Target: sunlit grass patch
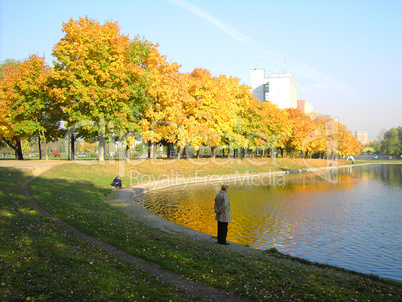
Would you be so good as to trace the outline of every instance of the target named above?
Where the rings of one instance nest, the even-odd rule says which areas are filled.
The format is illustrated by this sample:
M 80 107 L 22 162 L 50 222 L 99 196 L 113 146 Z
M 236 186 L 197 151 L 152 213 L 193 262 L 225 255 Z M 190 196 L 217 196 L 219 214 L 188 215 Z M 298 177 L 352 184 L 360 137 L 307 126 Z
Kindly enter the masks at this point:
M 14 214 L 8 211 L 4 210 L 0 210 L 0 216 L 9 217 L 15 216 L 14 215 Z

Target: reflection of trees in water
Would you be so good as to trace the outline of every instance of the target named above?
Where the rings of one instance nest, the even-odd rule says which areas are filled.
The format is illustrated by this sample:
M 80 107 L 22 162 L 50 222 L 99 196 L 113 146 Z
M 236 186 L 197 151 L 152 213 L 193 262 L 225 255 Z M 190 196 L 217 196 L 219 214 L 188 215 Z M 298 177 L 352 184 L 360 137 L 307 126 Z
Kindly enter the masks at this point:
M 214 219 L 215 215 L 213 208 L 214 204 L 214 200 L 217 190 L 213 186 L 201 185 L 187 185 L 189 186 L 173 187 L 168 189 L 162 190 L 145 195 L 143 203 L 150 211 L 170 221 L 208 234 L 215 235 L 216 223 Z
M 305 232 L 304 227 L 299 225 L 302 220 L 312 223 L 318 214 L 314 211 L 319 199 L 321 209 L 327 209 L 322 204 L 328 202 L 328 193 L 349 191 L 362 181 L 379 180 L 391 185 L 400 186 L 402 165 L 368 165 L 366 166 L 354 166 L 315 173 L 288 175 L 280 180 L 264 177 L 260 181 L 256 178 L 251 181 L 229 181 L 229 194 L 231 202 L 233 223 L 230 224 L 228 239 L 242 244 L 257 245 L 262 236 L 273 242 L 280 240 L 291 240 L 301 232 Z M 215 196 L 219 190 L 220 184 L 198 184 L 179 187 L 175 187 L 151 193 L 146 196 L 144 203 L 152 212 L 174 222 L 211 235 L 216 235 L 216 223 L 213 208 Z M 347 215 L 342 208 L 337 208 L 333 215 Z M 327 181 L 337 178 L 337 182 Z M 340 198 L 337 202 L 343 202 Z
M 378 180 L 388 185 L 395 186 L 402 186 L 402 164 L 371 164 L 373 165 L 357 166 L 351 167 L 353 172 L 349 173 L 350 177 L 358 178 L 365 181 L 374 180 Z
M 389 185 L 394 186 L 400 186 L 402 183 L 402 165 L 389 165 L 388 169 L 381 169 L 380 177 L 383 182 Z
M 349 269 L 358 270 L 365 268 L 368 262 L 379 272 L 396 263 L 399 265 L 400 235 L 394 231 L 400 229 L 400 197 L 402 165 L 366 165 L 341 168 L 336 172 L 327 171 L 318 175 L 314 173 L 291 175 L 287 175 L 281 185 L 274 181 L 262 180 L 260 186 L 257 179 L 253 182 L 228 182 L 232 213 L 232 221 L 229 225 L 228 240 L 261 249 L 275 247 L 284 252 L 316 261 L 342 266 L 347 263 Z M 216 237 L 217 227 L 213 210 L 214 199 L 220 188 L 220 184 L 180 186 L 151 193 L 146 196 L 144 202 L 155 213 L 171 221 L 211 235 Z M 327 181 L 328 177 L 337 177 L 337 182 Z

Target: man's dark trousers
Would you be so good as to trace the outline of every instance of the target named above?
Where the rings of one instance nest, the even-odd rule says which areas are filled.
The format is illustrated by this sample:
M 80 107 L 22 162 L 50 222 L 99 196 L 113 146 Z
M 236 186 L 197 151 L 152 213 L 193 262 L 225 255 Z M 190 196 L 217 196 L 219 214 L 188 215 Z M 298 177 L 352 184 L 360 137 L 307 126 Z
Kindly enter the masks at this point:
M 226 244 L 226 240 L 228 229 L 228 223 L 226 222 L 222 222 L 218 221 L 218 243 L 222 244 Z

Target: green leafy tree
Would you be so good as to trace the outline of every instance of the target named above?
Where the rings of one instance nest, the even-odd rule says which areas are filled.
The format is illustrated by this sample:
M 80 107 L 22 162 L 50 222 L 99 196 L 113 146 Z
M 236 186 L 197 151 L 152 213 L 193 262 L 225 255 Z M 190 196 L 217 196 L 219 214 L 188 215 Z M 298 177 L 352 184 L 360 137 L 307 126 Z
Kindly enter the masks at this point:
M 402 127 L 397 127 L 399 128 L 393 128 L 386 132 L 384 136 L 384 140 L 382 141 L 381 148 L 382 152 L 388 154 L 399 156 L 402 154 L 402 139 L 401 141 L 402 133 Z
M 380 153 L 381 151 L 381 141 L 375 140 L 377 141 L 374 141 L 370 142 L 369 146 L 374 149 L 375 154 L 376 153 Z

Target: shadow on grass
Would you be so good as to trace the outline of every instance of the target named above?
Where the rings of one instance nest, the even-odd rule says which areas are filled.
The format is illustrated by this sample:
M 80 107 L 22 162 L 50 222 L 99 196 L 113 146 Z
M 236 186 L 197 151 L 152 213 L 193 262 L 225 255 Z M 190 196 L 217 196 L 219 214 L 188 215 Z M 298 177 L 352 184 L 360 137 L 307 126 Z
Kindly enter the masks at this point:
M 21 191 L 21 185 L 32 176 L 19 169 L 9 168 L 0 168 L 0 301 L 109 301 L 142 300 L 144 296 L 153 301 L 161 300 L 165 301 L 174 300 L 183 301 L 194 300 L 185 293 L 165 284 L 134 266 L 121 261 L 100 249 L 76 237 L 33 209 Z M 95 199 L 108 193 L 107 189 L 98 188 L 86 181 L 68 181 L 61 179 L 51 180 L 38 177 L 34 180 L 31 194 L 38 198 L 44 198 L 45 204 L 41 204 L 46 210 L 59 217 L 69 210 L 77 207 L 77 211 L 70 211 L 70 215 L 86 221 L 84 213 L 96 207 Z M 67 195 L 73 196 L 65 201 L 60 201 Z M 70 194 L 63 193 L 63 189 L 71 190 Z

